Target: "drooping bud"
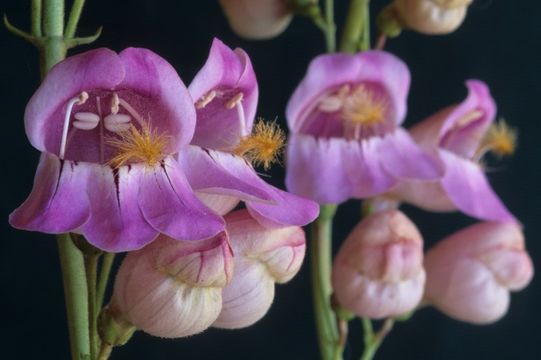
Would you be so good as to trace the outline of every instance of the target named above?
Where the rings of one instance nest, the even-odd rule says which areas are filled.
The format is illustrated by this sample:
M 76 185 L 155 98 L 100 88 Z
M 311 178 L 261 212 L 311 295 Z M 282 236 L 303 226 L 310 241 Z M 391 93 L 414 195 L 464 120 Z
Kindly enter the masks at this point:
M 297 273 L 301 266 L 305 252 L 305 234 L 301 227 L 293 226 L 278 228 L 267 228 L 261 225 L 245 210 L 241 210 L 231 213 L 225 217 L 230 240 L 234 253 L 235 271 L 231 283 L 225 287 L 222 294 L 223 300 L 222 311 L 213 326 L 232 329 L 250 326 L 264 316 L 270 307 L 274 297 L 274 283 L 286 283 Z
M 226 234 L 222 233 L 215 237 L 201 241 L 177 241 L 162 235 L 159 239 L 141 250 L 128 253 L 116 276 L 113 296 L 106 313 L 117 318 L 115 323 L 128 323 L 154 336 L 170 338 L 183 337 L 199 333 L 209 327 L 220 313 L 222 305 L 222 290 L 231 279 L 233 267 L 233 258 Z
M 473 225 L 448 237 L 427 252 L 425 263 L 427 278 L 425 301 L 449 316 L 459 320 L 477 324 L 486 324 L 499 320 L 507 311 L 510 299 L 509 291 L 518 291 L 527 286 L 533 275 L 533 267 L 531 259 L 525 250 L 523 233 L 518 225 L 486 222 Z
M 447 34 L 453 32 L 461 25 L 465 18 L 467 12 L 467 8 L 473 0 L 396 0 L 381 13 L 386 15 L 383 17 L 389 21 L 383 22 L 385 24 L 391 23 L 393 18 L 405 28 L 409 28 L 418 32 L 432 35 L 439 34 Z
M 339 304 L 346 309 L 362 317 L 367 317 L 376 319 L 403 314 L 415 308 L 421 300 L 426 277 L 422 264 L 423 255 L 422 246 L 422 237 L 415 225 L 401 212 L 397 210 L 388 210 L 370 215 L 358 224 L 342 245 L 334 261 L 332 275 L 332 282 L 334 293 Z
M 285 30 L 291 21 L 293 15 L 287 0 L 219 0 L 231 27 L 236 34 L 247 39 L 267 39 L 277 36 Z

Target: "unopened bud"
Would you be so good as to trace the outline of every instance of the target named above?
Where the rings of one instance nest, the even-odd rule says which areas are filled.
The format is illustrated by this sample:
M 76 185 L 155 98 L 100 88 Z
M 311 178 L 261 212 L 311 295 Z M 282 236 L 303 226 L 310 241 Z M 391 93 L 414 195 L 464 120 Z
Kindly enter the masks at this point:
M 404 214 L 397 210 L 389 210 L 370 215 L 358 224 L 342 245 L 334 261 L 332 275 L 332 282 L 334 293 L 339 304 L 343 307 L 362 317 L 376 318 L 383 318 L 403 314 L 415 308 L 421 300 L 425 281 L 425 274 L 422 264 L 423 255 L 422 248 L 422 237 L 414 224 Z
M 430 34 L 445 34 L 450 33 L 457 29 L 463 22 L 467 12 L 467 8 L 473 0 L 395 0 L 391 5 L 394 14 L 403 27 L 410 28 L 421 33 Z
M 425 263 L 427 278 L 425 301 L 449 316 L 459 320 L 477 324 L 491 323 L 501 318 L 507 311 L 510 299 L 509 291 L 517 291 L 527 286 L 533 275 L 533 267 L 531 259 L 524 249 L 524 240 L 522 232 L 516 224 L 491 223 L 487 222 L 471 226 L 448 237 L 427 252 Z
M 247 39 L 266 39 L 274 37 L 278 35 L 284 31 L 290 23 L 293 16 L 287 0 L 219 0 L 231 27 L 236 34 Z
M 222 300 L 222 289 L 230 281 L 233 265 L 232 253 L 226 235 L 222 233 L 213 238 L 201 241 L 177 241 L 162 235 L 150 245 L 140 250 L 129 253 L 123 262 L 116 277 L 113 296 L 107 311 L 120 322 L 126 322 L 154 336 L 173 338 L 189 336 L 203 331 L 214 322 L 221 310 Z
M 244 209 L 230 214 L 226 218 L 226 224 L 234 254 L 235 270 L 231 283 L 225 287 L 222 294 L 223 300 L 223 306 L 222 311 L 213 326 L 221 328 L 240 328 L 249 326 L 263 317 L 271 306 L 274 296 L 274 290 L 275 282 L 284 283 L 290 280 L 299 270 L 303 260 L 305 251 L 305 235 L 302 228 L 293 226 L 280 228 L 267 228 L 261 225 Z

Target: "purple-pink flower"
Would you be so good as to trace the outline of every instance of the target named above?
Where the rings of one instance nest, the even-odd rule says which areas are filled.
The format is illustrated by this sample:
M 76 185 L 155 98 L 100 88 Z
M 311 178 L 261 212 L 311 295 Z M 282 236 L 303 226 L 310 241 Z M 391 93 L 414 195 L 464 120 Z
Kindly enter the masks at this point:
M 208 206 L 221 214 L 226 214 L 242 200 L 253 217 L 266 226 L 306 225 L 318 216 L 318 206 L 310 200 L 293 195 L 269 185 L 260 178 L 248 160 L 237 154 L 237 149 L 243 140 L 251 137 L 258 97 L 257 81 L 249 58 L 241 49 L 232 50 L 216 38 L 212 45 L 208 60 L 189 86 L 197 111 L 197 125 L 193 139 L 188 149 L 179 154 L 179 161 L 191 185 L 201 200 Z
M 400 127 L 406 115 L 406 100 L 410 82 L 409 70 L 403 62 L 391 54 L 379 51 L 368 51 L 356 54 L 340 54 L 322 55 L 313 60 L 306 75 L 293 94 L 287 107 L 287 117 L 291 134 L 287 154 L 287 171 L 286 182 L 288 189 L 294 193 L 312 198 L 320 203 L 339 203 L 350 198 L 367 198 L 386 192 L 401 179 L 434 179 L 442 175 L 436 163 L 419 149 L 405 130 Z
M 512 139 L 507 138 L 512 135 L 501 133 L 492 138 L 486 136 L 492 132 L 488 131 L 495 120 L 496 106 L 486 84 L 477 80 L 468 80 L 466 84 L 469 92 L 467 97 L 462 103 L 445 108 L 413 127 L 410 132 L 415 141 L 425 150 L 435 155 L 441 162 L 445 170 L 442 179 L 435 181 L 411 181 L 403 182 L 391 192 L 400 199 L 432 211 L 451 211 L 457 209 L 473 217 L 485 220 L 505 222 L 516 222 L 516 220 L 492 189 L 485 174 L 481 159 L 486 152 L 502 145 L 506 148 L 501 151 L 511 151 Z
M 17 228 L 51 233 L 80 232 L 95 246 L 108 251 L 125 251 L 141 248 L 162 233 L 176 239 L 195 240 L 211 237 L 224 230 L 223 220 L 203 205 L 194 195 L 174 156 L 192 139 L 195 125 L 195 110 L 188 91 L 175 71 L 165 60 L 148 50 L 129 48 L 119 54 L 107 49 L 98 49 L 68 58 L 54 67 L 29 102 L 25 114 L 26 133 L 32 145 L 42 152 L 32 192 L 26 201 L 10 215 L 10 223 Z
M 69 58 L 54 67 L 30 101 L 25 114 L 26 131 L 31 143 L 42 153 L 31 195 L 10 217 L 10 223 L 17 228 L 52 233 L 76 232 L 84 235 L 90 243 L 103 250 L 115 252 L 139 249 L 155 239 L 161 233 L 175 240 L 200 240 L 212 237 L 225 229 L 223 215 L 243 199 L 252 215 L 267 226 L 304 225 L 312 221 L 318 214 L 317 204 L 270 186 L 260 179 L 248 160 L 234 154 L 236 145 L 250 135 L 257 105 L 258 87 L 248 56 L 241 50 L 233 51 L 215 39 L 209 59 L 190 87 L 194 101 L 173 68 L 163 59 L 148 50 L 130 48 L 118 54 L 106 49 L 99 49 Z

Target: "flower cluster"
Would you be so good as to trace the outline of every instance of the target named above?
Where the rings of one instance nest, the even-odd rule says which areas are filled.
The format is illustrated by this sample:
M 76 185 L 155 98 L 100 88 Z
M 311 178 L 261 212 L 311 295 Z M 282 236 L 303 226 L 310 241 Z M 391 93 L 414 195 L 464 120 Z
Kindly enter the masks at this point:
M 233 50 L 215 39 L 207 61 L 188 88 L 164 59 L 146 49 L 129 48 L 118 54 L 108 49 L 97 49 L 67 59 L 54 67 L 30 101 L 25 112 L 25 125 L 29 140 L 42 154 L 30 197 L 10 215 L 10 223 L 17 228 L 55 234 L 71 232 L 81 234 L 94 246 L 108 252 L 129 251 L 116 278 L 114 294 L 106 313 L 113 320 L 161 337 L 179 337 L 197 333 L 212 325 L 231 328 L 248 326 L 263 316 L 272 302 L 275 282 L 287 282 L 299 269 L 304 255 L 305 237 L 302 227 L 318 216 L 318 206 L 314 202 L 275 188 L 259 178 L 253 164 L 267 167 L 276 159 L 284 141 L 284 135 L 275 124 L 254 123 L 258 97 L 257 81 L 247 54 L 240 49 Z M 230 213 L 242 200 L 245 209 Z M 239 288 L 244 296 L 238 297 Z
M 478 80 L 467 80 L 468 95 L 464 101 L 441 110 L 407 131 L 400 126 L 405 117 L 410 75 L 407 66 L 393 55 L 380 51 L 367 51 L 356 54 L 333 54 L 320 56 L 313 60 L 305 77 L 298 86 L 288 104 L 287 117 L 292 134 L 287 151 L 287 186 L 293 192 L 313 199 L 321 204 L 340 203 L 351 198 L 363 199 L 369 202 L 372 213 L 357 225 L 342 245 L 334 261 L 332 278 L 334 293 L 339 305 L 360 316 L 379 319 L 401 315 L 415 309 L 420 303 L 433 305 L 450 316 L 475 323 L 485 323 L 497 320 L 505 313 L 509 302 L 509 290 L 519 290 L 528 284 L 533 274 L 532 263 L 524 248 L 521 226 L 491 188 L 486 176 L 483 158 L 488 151 L 500 156 L 512 154 L 515 146 L 515 133 L 503 122 L 495 123 L 496 107 L 486 84 Z M 444 212 L 458 210 L 483 222 L 461 231 L 445 239 L 423 256 L 423 239 L 416 227 L 405 215 L 396 209 L 401 202 L 408 202 L 430 211 Z

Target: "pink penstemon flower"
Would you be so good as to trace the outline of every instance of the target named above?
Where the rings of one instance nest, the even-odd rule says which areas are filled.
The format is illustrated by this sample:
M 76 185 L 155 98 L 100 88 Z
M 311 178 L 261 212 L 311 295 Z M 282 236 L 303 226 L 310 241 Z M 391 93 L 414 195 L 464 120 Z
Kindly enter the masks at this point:
M 248 211 L 244 209 L 229 214 L 225 217 L 226 221 L 227 231 L 230 237 L 230 242 L 234 255 L 235 270 L 231 282 L 225 286 L 222 293 L 223 305 L 220 314 L 212 326 L 220 328 L 240 328 L 250 326 L 264 316 L 269 309 L 274 298 L 275 283 L 283 284 L 291 280 L 300 269 L 304 258 L 306 246 L 305 234 L 302 228 L 298 226 L 273 227 L 269 228 L 262 225 L 250 215 Z
M 232 50 L 217 39 L 214 39 L 207 61 L 189 86 L 189 91 L 193 98 L 197 113 L 197 125 L 191 145 L 179 157 L 179 162 L 198 197 L 208 206 L 221 214 L 226 214 L 242 200 L 253 217 L 265 225 L 280 227 L 290 225 L 303 226 L 314 220 L 318 213 L 318 206 L 314 202 L 278 189 L 261 180 L 251 163 L 254 159 L 266 167 L 274 160 L 284 139 L 281 131 L 272 124 L 266 124 L 261 121 L 254 126 L 255 111 L 257 104 L 258 90 L 257 83 L 250 60 L 245 52 L 240 49 Z
M 332 281 L 335 296 L 341 306 L 359 316 L 378 319 L 400 315 L 412 310 L 418 305 L 422 298 L 426 276 L 423 266 L 423 239 L 416 226 L 401 212 L 397 210 L 387 210 L 370 215 L 361 221 L 348 236 L 342 245 L 333 262 Z
M 444 313 L 456 319 L 476 324 L 491 323 L 500 319 L 507 312 L 510 301 L 510 291 L 518 291 L 526 287 L 533 277 L 533 263 L 525 249 L 523 232 L 518 225 L 488 222 L 473 225 L 457 232 L 442 240 L 427 252 L 424 263 L 427 274 L 427 281 L 424 302 L 435 307 Z
M 192 137 L 195 125 L 195 109 L 186 88 L 174 70 L 165 60 L 148 50 L 129 48 L 119 54 L 107 49 L 97 49 L 67 59 L 54 67 L 29 102 L 25 114 L 25 130 L 32 145 L 42 152 L 32 192 L 27 200 L 10 215 L 10 223 L 17 228 L 51 233 L 80 232 L 96 247 L 113 252 L 133 250 L 143 247 L 162 233 L 176 239 L 195 240 L 211 237 L 224 230 L 223 220 L 203 205 L 194 195 L 183 173 L 175 160 L 175 155 L 185 147 Z
M 410 82 L 410 76 L 407 66 L 400 60 L 389 53 L 378 51 L 366 51 L 358 54 L 331 54 L 319 56 L 312 61 L 305 77 L 297 87 L 288 104 L 286 113 L 291 134 L 287 151 L 287 167 L 286 182 L 288 189 L 294 193 L 312 198 L 320 203 L 339 203 L 351 198 L 369 198 L 387 191 L 401 179 L 436 179 L 442 174 L 436 163 L 419 149 L 404 129 L 400 127 L 406 115 L 406 99 Z
M 473 217 L 485 220 L 505 222 L 516 222 L 516 220 L 492 189 L 485 174 L 482 159 L 486 152 L 493 150 L 502 155 L 510 154 L 514 149 L 514 134 L 502 123 L 494 124 L 496 109 L 495 103 L 486 84 L 477 80 L 470 80 L 466 83 L 468 90 L 468 96 L 462 103 L 445 108 L 414 126 L 410 131 L 411 135 L 422 148 L 431 153 L 441 162 L 445 170 L 442 179 L 435 181 L 402 181 L 391 193 L 402 200 L 432 211 L 446 211 L 459 210 Z

